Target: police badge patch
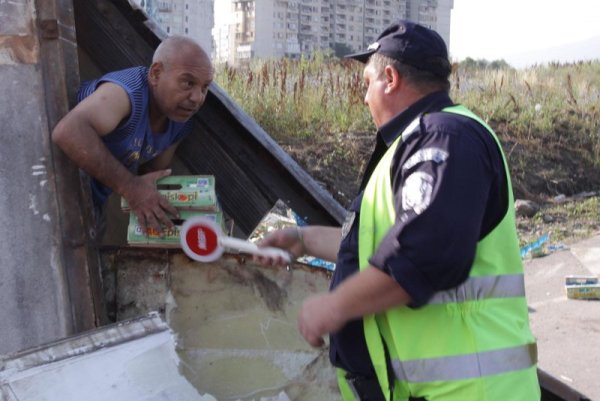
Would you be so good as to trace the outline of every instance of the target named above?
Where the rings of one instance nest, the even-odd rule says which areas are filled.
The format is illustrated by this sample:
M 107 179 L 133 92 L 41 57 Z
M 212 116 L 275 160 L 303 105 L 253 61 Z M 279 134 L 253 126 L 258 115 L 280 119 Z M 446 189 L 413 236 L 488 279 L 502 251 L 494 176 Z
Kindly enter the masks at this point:
M 433 189 L 434 178 L 429 174 L 422 172 L 415 172 L 406 179 L 402 191 L 402 207 L 404 211 L 413 210 L 418 215 L 422 213 L 430 205 Z
M 354 222 L 356 216 L 356 212 L 348 212 L 345 220 L 342 226 L 341 233 L 342 241 L 347 236 L 351 229 Z

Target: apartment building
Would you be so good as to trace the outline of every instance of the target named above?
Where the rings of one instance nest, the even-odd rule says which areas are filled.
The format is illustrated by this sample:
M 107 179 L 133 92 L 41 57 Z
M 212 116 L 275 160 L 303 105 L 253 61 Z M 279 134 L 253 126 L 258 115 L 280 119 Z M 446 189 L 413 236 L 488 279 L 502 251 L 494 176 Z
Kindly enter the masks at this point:
M 214 23 L 213 0 L 135 0 L 138 5 L 167 33 L 171 35 L 175 34 L 187 36 L 198 42 L 209 55 L 214 54 L 214 45 L 212 35 L 212 30 Z
M 398 18 L 409 19 L 437 30 L 449 45 L 450 15 L 454 0 L 257 0 L 219 0 L 215 7 L 215 25 L 213 29 L 215 51 L 213 55 L 215 62 L 226 62 L 232 65 L 246 64 L 251 58 L 278 58 L 285 57 L 296 58 L 303 54 L 310 54 L 319 49 L 360 50 L 374 41 L 384 28 Z

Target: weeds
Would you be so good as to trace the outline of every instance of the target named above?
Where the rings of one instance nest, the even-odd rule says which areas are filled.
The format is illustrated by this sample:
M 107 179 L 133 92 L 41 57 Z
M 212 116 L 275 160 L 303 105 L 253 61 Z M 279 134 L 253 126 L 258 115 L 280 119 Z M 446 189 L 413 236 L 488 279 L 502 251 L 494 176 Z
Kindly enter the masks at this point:
M 464 104 L 489 122 L 494 127 L 501 125 L 505 127 L 498 133 L 519 142 L 550 141 L 587 148 L 597 163 L 600 159 L 600 72 L 600 62 L 582 62 L 568 65 L 554 64 L 518 70 L 505 66 L 499 69 L 480 68 L 457 65 L 451 78 L 453 82 L 451 94 L 456 101 Z M 363 104 L 362 64 L 317 54 L 310 59 L 257 61 L 244 69 L 237 69 L 222 66 L 217 69 L 217 82 L 268 132 L 277 140 L 311 138 L 351 131 L 370 132 L 375 130 L 368 110 Z
M 570 196 L 580 192 L 600 189 L 600 61 L 564 65 L 553 64 L 516 70 L 501 62 L 496 69 L 472 63 L 455 64 L 451 78 L 451 96 L 458 103 L 464 104 L 489 123 L 496 132 L 505 149 L 516 197 L 543 201 L 560 194 Z M 332 194 L 346 205 L 351 201 L 360 174 L 368 157 L 367 140 L 375 130 L 370 115 L 363 102 L 365 89 L 362 80 L 362 67 L 360 63 L 330 58 L 318 53 L 312 59 L 257 61 L 242 70 L 222 66 L 217 69 L 216 82 L 276 140 L 306 162 L 305 166 L 309 171 L 316 168 L 316 174 L 330 185 Z M 597 196 L 585 202 L 567 202 L 556 206 L 550 201 L 535 218 L 519 221 L 519 231 L 522 244 L 534 241 L 544 233 L 550 234 L 553 242 L 580 238 L 598 230 L 599 201 Z M 315 145 L 320 148 L 318 154 L 304 155 L 300 150 L 308 147 L 315 150 Z M 339 185 L 341 181 L 348 182 L 344 188 Z
M 277 140 L 312 138 L 317 138 L 322 135 L 332 135 L 353 130 L 368 131 L 373 129 L 369 113 L 362 103 L 363 89 L 361 68 L 356 63 L 346 62 L 316 54 L 313 59 L 257 61 L 244 69 L 235 69 L 228 67 L 217 67 L 217 83 L 272 136 Z
M 588 237 L 597 233 L 600 228 L 600 222 L 598 219 L 598 213 L 600 209 L 600 198 L 597 196 L 580 200 L 574 199 L 561 203 L 551 204 L 546 207 L 532 219 L 528 220 L 521 218 L 518 225 L 519 229 L 520 247 L 537 239 L 542 235 L 549 234 L 552 243 L 564 243 L 569 244 Z

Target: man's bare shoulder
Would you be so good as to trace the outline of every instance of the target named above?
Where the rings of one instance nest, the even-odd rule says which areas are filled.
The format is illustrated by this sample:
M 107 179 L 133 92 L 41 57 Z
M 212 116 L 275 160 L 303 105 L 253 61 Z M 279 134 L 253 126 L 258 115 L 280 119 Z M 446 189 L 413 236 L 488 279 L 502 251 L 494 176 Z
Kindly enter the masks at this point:
M 131 112 L 131 102 L 128 94 L 123 87 L 115 83 L 109 82 L 103 82 L 95 91 L 80 102 L 69 114 L 76 118 L 80 118 L 86 120 L 95 128 L 99 135 L 103 136 L 111 132 L 118 126 L 120 122 L 127 118 Z

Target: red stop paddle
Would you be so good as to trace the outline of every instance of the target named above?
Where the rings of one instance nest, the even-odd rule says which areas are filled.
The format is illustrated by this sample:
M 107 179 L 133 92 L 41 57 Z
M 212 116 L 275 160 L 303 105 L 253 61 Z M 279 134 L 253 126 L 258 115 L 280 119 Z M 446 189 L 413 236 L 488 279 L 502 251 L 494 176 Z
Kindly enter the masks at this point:
M 216 260 L 223 254 L 224 248 L 233 249 L 245 253 L 267 257 L 281 257 L 289 263 L 291 262 L 290 254 L 282 249 L 271 247 L 260 248 L 253 243 L 236 238 L 223 235 L 220 228 L 215 222 L 204 217 L 198 217 L 187 219 L 181 227 L 180 236 L 181 245 L 186 255 L 194 260 L 202 262 L 211 262 Z

